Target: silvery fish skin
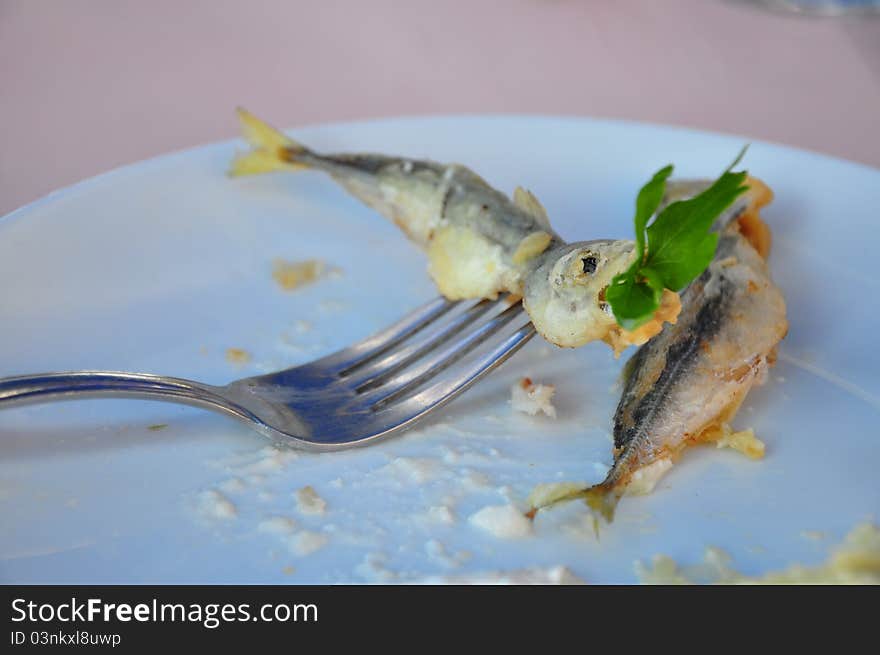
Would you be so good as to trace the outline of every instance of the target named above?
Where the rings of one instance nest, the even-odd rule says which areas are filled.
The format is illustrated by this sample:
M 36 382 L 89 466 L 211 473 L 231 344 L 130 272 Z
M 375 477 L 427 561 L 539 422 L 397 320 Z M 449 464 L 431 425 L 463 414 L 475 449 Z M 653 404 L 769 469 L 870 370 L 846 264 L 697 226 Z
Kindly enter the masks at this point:
M 548 499 L 545 505 L 580 497 L 609 521 L 620 497 L 628 493 L 647 493 L 687 445 L 721 437 L 720 428 L 731 420 L 752 387 L 763 382 L 767 369 L 775 358 L 775 348 L 787 332 L 786 307 L 781 291 L 772 283 L 765 260 L 748 238 L 760 223 L 756 210 L 771 199 L 772 193 L 760 182 L 751 178 L 749 190 L 715 222 L 720 235 L 717 251 L 708 269 L 681 293 L 682 310 L 675 324 L 665 325 L 661 333 L 640 348 L 626 364 L 624 388 L 613 421 L 615 461 L 604 481 L 588 489 L 567 491 L 559 497 Z M 701 182 L 671 183 L 670 199 L 690 196 L 706 186 Z
M 553 231 L 545 210 L 531 193 L 519 187 L 510 198 L 490 186 L 478 175 L 464 166 L 372 154 L 323 155 L 315 153 L 240 109 L 244 135 L 255 149 L 234 159 L 231 174 L 246 175 L 279 170 L 313 169 L 323 171 L 356 197 L 391 220 L 428 253 L 429 272 L 443 295 L 449 299 L 496 298 L 501 292 L 520 297 L 537 331 L 547 340 L 560 346 L 575 347 L 597 339 L 613 340 L 616 351 L 631 343 L 642 344 L 661 329 L 663 320 L 673 320 L 678 308 L 677 297 L 637 332 L 630 333 L 619 327 L 603 298 L 604 290 L 614 276 L 628 268 L 635 256 L 634 242 L 603 240 L 567 244 Z

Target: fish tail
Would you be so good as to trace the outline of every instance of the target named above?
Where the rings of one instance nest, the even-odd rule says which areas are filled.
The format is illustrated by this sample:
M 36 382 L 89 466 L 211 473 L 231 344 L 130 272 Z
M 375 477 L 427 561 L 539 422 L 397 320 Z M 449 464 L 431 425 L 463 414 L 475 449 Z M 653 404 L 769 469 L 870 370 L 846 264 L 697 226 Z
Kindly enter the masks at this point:
M 609 524 L 613 521 L 615 510 L 621 496 L 616 490 L 603 484 L 599 484 L 586 490 L 583 495 L 586 503 L 591 510 L 602 517 Z
M 534 519 L 535 515 L 542 509 L 564 502 L 580 499 L 584 500 L 594 515 L 594 525 L 598 535 L 598 516 L 610 524 L 613 520 L 615 510 L 621 496 L 620 492 L 611 484 L 604 482 L 591 487 L 562 492 L 558 494 L 545 495 L 540 500 L 536 500 L 526 516 L 530 519 Z
M 310 164 L 303 161 L 303 156 L 312 154 L 309 149 L 269 125 L 244 109 L 238 107 L 237 112 L 241 124 L 243 137 L 253 149 L 249 151 L 237 154 L 232 163 L 229 172 L 230 176 L 240 176 L 257 174 L 281 170 L 298 170 L 309 168 Z

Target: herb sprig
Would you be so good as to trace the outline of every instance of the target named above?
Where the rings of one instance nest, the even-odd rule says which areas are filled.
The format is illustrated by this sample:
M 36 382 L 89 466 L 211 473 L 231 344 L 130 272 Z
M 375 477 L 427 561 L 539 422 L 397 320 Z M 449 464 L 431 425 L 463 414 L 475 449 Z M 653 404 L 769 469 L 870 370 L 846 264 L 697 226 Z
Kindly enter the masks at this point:
M 710 230 L 717 217 L 735 201 L 748 187 L 744 184 L 747 176 L 747 171 L 731 172 L 745 154 L 746 145 L 732 163 L 712 185 L 694 197 L 670 203 L 649 223 L 662 201 L 673 166 L 669 165 L 658 171 L 648 183 L 644 185 L 637 196 L 635 217 L 636 259 L 629 269 L 613 278 L 605 293 L 618 324 L 629 330 L 635 329 L 650 319 L 659 306 L 664 288 L 678 292 L 704 271 L 713 259 L 719 236 Z

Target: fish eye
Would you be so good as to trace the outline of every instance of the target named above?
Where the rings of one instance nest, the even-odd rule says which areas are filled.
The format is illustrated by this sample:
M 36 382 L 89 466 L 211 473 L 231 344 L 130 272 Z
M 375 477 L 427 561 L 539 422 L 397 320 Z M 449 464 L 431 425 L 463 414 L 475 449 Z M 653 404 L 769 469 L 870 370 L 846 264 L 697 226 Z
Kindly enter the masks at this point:
M 592 283 L 594 276 L 602 261 L 601 255 L 593 250 L 588 249 L 584 249 L 573 252 L 570 256 L 566 258 L 564 278 L 566 279 L 568 284 L 583 285 L 588 285 Z

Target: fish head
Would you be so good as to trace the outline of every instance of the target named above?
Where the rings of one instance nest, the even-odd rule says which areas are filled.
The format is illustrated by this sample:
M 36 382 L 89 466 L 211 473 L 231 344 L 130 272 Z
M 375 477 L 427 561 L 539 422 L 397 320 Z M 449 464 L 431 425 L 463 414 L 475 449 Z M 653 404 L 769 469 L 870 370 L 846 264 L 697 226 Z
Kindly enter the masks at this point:
M 613 278 L 627 269 L 635 259 L 635 246 L 632 241 L 610 240 L 595 240 L 562 245 L 543 254 L 540 262 L 525 279 L 523 304 L 537 331 L 548 341 L 563 347 L 576 347 L 597 339 L 603 339 L 616 323 L 610 307 L 605 300 L 605 291 Z

